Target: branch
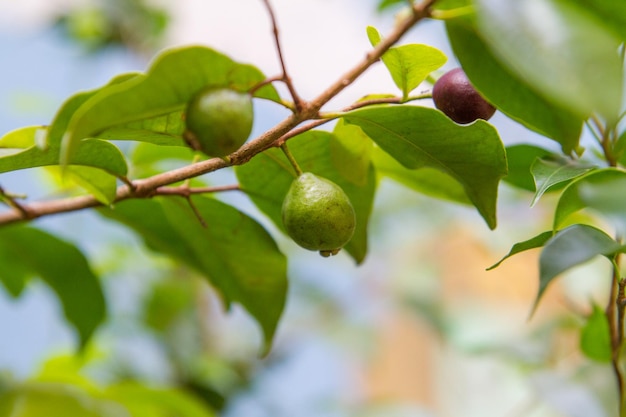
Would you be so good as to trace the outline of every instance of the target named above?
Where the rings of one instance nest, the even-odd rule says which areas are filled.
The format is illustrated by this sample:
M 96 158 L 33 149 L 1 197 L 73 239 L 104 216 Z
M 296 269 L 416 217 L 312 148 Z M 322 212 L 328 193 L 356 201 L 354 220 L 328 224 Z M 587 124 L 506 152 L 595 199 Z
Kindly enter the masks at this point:
M 391 47 L 418 22 L 430 15 L 430 7 L 438 0 L 426 0 L 412 8 L 414 13 L 398 23 L 396 28 L 359 62 L 311 102 L 303 104 L 302 108 L 256 138 L 248 142 L 228 157 L 228 162 L 217 157 L 132 182 L 133 187 L 124 184 L 118 188 L 114 202 L 118 202 L 131 198 L 145 198 L 154 195 L 156 189 L 199 176 L 234 165 L 244 164 L 254 156 L 275 145 L 276 141 L 288 134 L 301 123 L 308 120 L 318 119 L 321 107 L 352 83 L 383 55 Z M 0 213 L 0 225 L 20 222 L 45 216 L 76 211 L 103 205 L 91 195 L 56 200 L 36 202 L 21 206 L 29 216 L 17 211 Z M 329 120 L 317 120 L 313 123 L 323 124 Z
M 297 93 L 291 78 L 287 71 L 285 61 L 282 50 L 279 33 L 278 26 L 273 8 L 272 7 L 269 0 L 262 0 L 270 16 L 270 17 L 275 44 L 282 71 L 282 79 L 286 85 L 292 98 L 293 99 L 296 111 L 299 111 L 303 108 L 303 104 L 302 100 Z

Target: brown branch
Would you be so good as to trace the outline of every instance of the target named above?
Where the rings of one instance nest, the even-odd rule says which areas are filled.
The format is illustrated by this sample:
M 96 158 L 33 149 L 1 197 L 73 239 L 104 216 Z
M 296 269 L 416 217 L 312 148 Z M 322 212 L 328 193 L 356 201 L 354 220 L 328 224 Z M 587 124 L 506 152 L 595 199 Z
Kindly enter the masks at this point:
M 32 218 L 29 210 L 16 200 L 15 196 L 14 196 L 4 190 L 4 188 L 0 187 L 0 200 L 4 200 L 5 203 L 11 207 L 25 219 L 29 219 Z
M 358 63 L 312 101 L 303 105 L 301 110 L 294 113 L 256 138 L 248 142 L 228 157 L 228 162 L 220 158 L 213 158 L 139 180 L 132 181 L 131 185 L 123 185 L 118 188 L 114 203 L 131 198 L 143 198 L 152 196 L 156 189 L 199 176 L 233 165 L 244 164 L 257 154 L 273 146 L 277 140 L 286 135 L 294 136 L 290 133 L 302 122 L 318 118 L 321 107 L 352 83 L 383 55 L 391 47 L 414 25 L 430 15 L 430 7 L 438 0 L 426 0 L 413 7 L 413 14 L 399 23 L 396 28 Z M 14 211 L 0 213 L 0 225 L 20 222 L 45 216 L 76 211 L 103 205 L 91 195 L 56 200 L 35 202 L 21 206 L 28 214 L 28 218 L 23 217 L 22 212 Z M 316 120 L 313 124 L 323 124 L 329 120 Z
M 301 111 L 303 107 L 303 102 L 299 95 L 298 95 L 292 80 L 287 71 L 279 34 L 278 26 L 274 11 L 269 0 L 262 0 L 269 14 L 271 22 L 275 45 L 279 59 L 282 72 L 282 79 L 286 85 L 292 98 L 293 99 L 296 111 Z
M 238 184 L 234 184 L 232 185 L 217 186 L 203 187 L 189 187 L 185 185 L 179 186 L 170 187 L 170 186 L 159 187 L 154 190 L 153 196 L 162 195 L 160 196 L 174 195 L 186 197 L 197 194 L 205 194 L 210 193 L 241 190 L 240 185 Z

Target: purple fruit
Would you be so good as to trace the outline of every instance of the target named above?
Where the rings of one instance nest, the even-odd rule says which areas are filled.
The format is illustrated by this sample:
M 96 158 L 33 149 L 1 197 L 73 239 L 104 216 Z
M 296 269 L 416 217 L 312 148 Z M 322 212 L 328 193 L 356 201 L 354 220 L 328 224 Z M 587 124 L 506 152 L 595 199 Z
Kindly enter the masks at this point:
M 455 68 L 446 73 L 438 79 L 433 88 L 432 95 L 435 106 L 454 121 L 460 124 L 467 124 L 479 119 L 487 120 L 492 117 L 496 109 L 481 96 L 471 84 L 464 71 L 460 68 Z

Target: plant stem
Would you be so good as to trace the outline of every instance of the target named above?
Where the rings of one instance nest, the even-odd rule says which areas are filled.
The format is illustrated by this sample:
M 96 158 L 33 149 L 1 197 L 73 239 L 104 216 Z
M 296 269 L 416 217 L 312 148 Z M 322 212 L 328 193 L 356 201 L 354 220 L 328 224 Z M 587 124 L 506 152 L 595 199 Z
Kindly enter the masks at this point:
M 302 175 L 302 171 L 298 164 L 293 155 L 288 148 L 286 142 L 283 142 L 280 146 L 281 149 L 293 167 L 298 177 Z
M 626 281 L 620 277 L 619 254 L 615 258 L 613 264 L 613 268 L 611 289 L 608 303 L 605 312 L 609 325 L 612 355 L 611 360 L 611 366 L 616 379 L 618 394 L 618 402 L 619 416 L 626 416 L 626 396 L 623 371 L 620 362 L 624 338 L 624 323 L 626 307 Z
M 296 111 L 301 111 L 303 107 L 303 102 L 297 92 L 290 76 L 287 71 L 284 57 L 280 40 L 279 31 L 278 26 L 273 8 L 271 5 L 269 0 L 262 0 L 269 14 L 271 22 L 275 45 L 282 71 L 282 79 L 286 85 L 292 98 L 293 99 Z

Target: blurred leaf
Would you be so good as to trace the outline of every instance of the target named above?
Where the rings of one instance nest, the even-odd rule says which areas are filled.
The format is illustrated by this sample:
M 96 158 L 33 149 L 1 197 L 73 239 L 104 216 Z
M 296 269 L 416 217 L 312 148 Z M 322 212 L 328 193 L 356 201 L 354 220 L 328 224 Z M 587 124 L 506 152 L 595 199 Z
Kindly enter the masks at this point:
M 136 145 L 130 156 L 133 176 L 137 178 L 141 178 L 154 175 L 172 167 L 178 167 L 184 164 L 192 163 L 195 153 L 190 147 L 166 146 L 161 146 L 145 142 L 143 142 Z
M 529 250 L 537 248 L 544 246 L 547 241 L 554 235 L 554 231 L 546 231 L 528 240 L 514 244 L 508 254 L 495 264 L 486 269 L 491 270 L 496 268 L 505 260 L 511 257 L 516 254 Z
M 610 363 L 612 359 L 611 339 L 609 325 L 607 318 L 603 310 L 594 304 L 592 314 L 588 317 L 587 321 L 581 331 L 580 342 L 581 351 L 589 358 L 599 362 Z
M 429 74 L 444 65 L 448 58 L 438 49 L 427 45 L 417 44 L 406 44 L 408 45 L 395 46 L 390 48 L 383 55 L 381 59 L 389 71 L 395 84 L 402 92 L 404 100 L 408 97 L 409 93 L 419 86 L 426 78 Z M 367 34 L 371 44 L 375 47 L 381 40 L 379 32 L 373 26 L 367 26 Z
M 532 201 L 531 206 L 535 205 L 542 195 L 549 189 L 554 186 L 574 179 L 596 168 L 581 162 L 559 157 L 549 159 L 541 158 L 535 160 L 531 167 L 531 173 L 534 179 L 536 191 Z
M 67 384 L 54 383 L 31 382 L 11 388 L 0 395 L 0 417 L 66 417 L 70 416 L 91 417 L 130 417 L 121 406 L 110 401 L 92 397 L 78 387 Z
M 527 144 L 512 145 L 506 148 L 507 159 L 508 163 L 508 175 L 502 179 L 508 183 L 525 190 L 533 192 L 536 190 L 535 186 L 535 182 L 531 173 L 531 167 L 537 158 L 543 158 L 553 155 L 550 151 L 539 147 Z
M 77 109 L 64 136 L 61 157 L 62 162 L 69 160 L 79 146 L 81 139 L 97 135 L 108 129 L 142 121 L 167 116 L 183 110 L 192 96 L 206 86 L 223 86 L 242 91 L 246 91 L 265 79 L 264 75 L 253 66 L 236 63 L 226 56 L 211 49 L 197 46 L 175 48 L 162 52 L 154 61 L 147 72 L 119 84 L 107 86 L 91 97 Z M 266 85 L 255 91 L 255 96 L 281 102 L 278 94 L 272 85 Z
M 467 195 L 491 229 L 496 227 L 496 206 L 498 183 L 507 173 L 505 151 L 496 129 L 483 120 L 478 120 L 471 124 L 462 126 L 453 122 L 438 110 L 414 106 L 373 106 L 353 111 L 343 116 L 346 122 L 357 125 L 384 150 L 407 168 L 412 169 L 427 167 L 438 169 L 455 179 L 463 186 Z
M 524 126 L 556 141 L 560 144 L 565 154 L 570 154 L 578 148 L 579 138 L 582 130 L 583 118 L 576 115 L 562 106 L 558 106 L 536 92 L 521 78 L 502 65 L 472 27 L 465 21 L 456 20 L 446 22 L 447 31 L 450 42 L 455 54 L 472 83 L 497 109 Z
M 379 148 L 375 148 L 373 154 L 373 161 L 377 172 L 398 182 L 416 191 L 434 198 L 450 201 L 463 204 L 472 205 L 461 184 L 451 176 L 439 170 L 432 168 L 427 168 L 409 169 L 405 167 L 388 154 Z
M 215 417 L 216 415 L 210 410 L 198 399 L 191 395 L 180 390 L 148 387 L 137 383 L 124 383 L 111 386 L 106 391 L 106 397 L 123 405 L 128 411 L 132 417 Z
M 194 293 L 191 279 L 180 279 L 176 277 L 155 284 L 151 286 L 150 290 L 143 309 L 144 313 L 144 320 L 146 324 L 153 329 L 159 331 L 164 331 L 170 327 L 185 311 L 188 311 L 194 302 Z
M 377 9 L 380 13 L 381 12 L 394 6 L 401 3 L 408 5 L 407 0 L 380 0 Z
M 304 172 L 310 172 L 330 180 L 339 185 L 348 196 L 355 210 L 356 216 L 356 228 L 354 236 L 344 249 L 360 264 L 367 254 L 367 229 L 376 187 L 376 179 L 373 165 L 368 161 L 364 177 L 356 182 L 353 174 L 343 175 L 346 170 L 354 164 L 362 170 L 369 151 L 365 147 L 362 154 L 352 153 L 346 150 L 339 152 L 339 147 L 347 140 L 346 136 L 351 132 L 359 139 L 363 133 L 358 130 L 341 130 L 342 142 L 336 140 L 333 134 L 323 131 L 310 131 L 296 137 L 288 142 L 290 150 Z M 270 149 L 253 158 L 249 163 L 236 167 L 236 173 L 242 187 L 259 209 L 267 215 L 280 229 L 284 231 L 281 212 L 284 198 L 295 176 L 294 170 L 282 152 L 277 149 Z M 339 155 L 344 155 L 343 168 L 336 162 Z
M 603 169 L 597 169 L 577 178 L 568 185 L 563 191 L 555 209 L 553 227 L 555 230 L 563 225 L 566 219 L 572 214 L 587 207 L 593 208 L 609 216 L 612 220 L 623 218 L 623 205 L 620 206 L 623 200 L 623 189 L 618 187 L 623 186 L 623 182 L 626 178 L 626 172 L 612 168 L 607 168 Z
M 535 310 L 541 297 L 552 280 L 569 269 L 589 261 L 599 255 L 610 256 L 621 250 L 619 243 L 602 231 L 591 226 L 576 224 L 559 231 L 545 244 L 540 256 L 540 282 L 534 308 Z
M 38 276 L 54 290 L 61 301 L 66 318 L 78 331 L 81 346 L 84 347 L 99 324 L 104 320 L 106 313 L 105 301 L 99 281 L 91 269 L 86 258 L 75 246 L 43 231 L 25 226 L 8 226 L 0 229 L 0 252 L 20 263 L 21 267 L 8 269 L 0 268 L 0 277 L 16 272 L 22 276 L 27 270 L 31 275 Z
M 101 214 L 127 225 L 138 233 L 150 248 L 174 257 L 197 270 L 212 283 L 224 298 L 227 306 L 232 301 L 239 302 L 257 321 L 263 330 L 266 352 L 271 345 L 272 339 L 285 302 L 287 284 L 286 271 L 286 260 L 267 231 L 254 220 L 230 206 L 210 198 L 194 197 L 193 203 L 208 226 L 204 228 L 185 199 L 174 197 L 149 200 L 131 200 L 116 204 L 114 209 L 99 209 Z
M 570 2 L 574 6 L 580 7 L 580 12 L 583 13 L 588 14 L 590 18 L 595 17 L 597 22 L 602 24 L 605 29 L 612 30 L 616 35 L 620 37 L 622 41 L 626 41 L 626 2 L 611 0 L 602 0 L 584 1 L 576 0 Z
M 557 103 L 584 118 L 595 112 L 601 114 L 610 121 L 615 121 L 620 111 L 622 94 L 622 68 L 618 50 L 619 40 L 593 17 L 565 1 L 551 0 L 520 1 L 516 0 L 477 0 L 477 25 L 485 40 L 508 69 L 522 79 L 538 93 L 548 100 Z

